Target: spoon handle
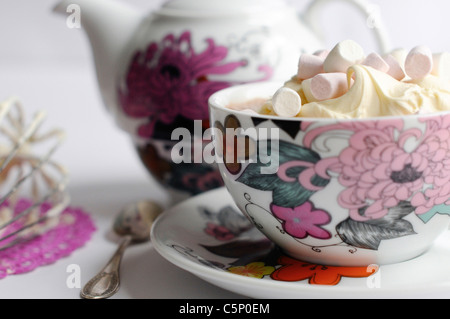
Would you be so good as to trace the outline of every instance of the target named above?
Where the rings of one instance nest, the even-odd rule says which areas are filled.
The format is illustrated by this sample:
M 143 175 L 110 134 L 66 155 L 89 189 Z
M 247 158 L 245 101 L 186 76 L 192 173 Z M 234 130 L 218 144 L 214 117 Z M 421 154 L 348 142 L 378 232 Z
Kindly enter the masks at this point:
M 122 240 L 118 248 L 112 257 L 103 269 L 86 284 L 83 288 L 80 294 L 81 298 L 88 299 L 103 299 L 108 298 L 115 294 L 119 290 L 120 282 L 120 278 L 119 274 L 120 266 L 123 254 L 125 250 L 131 242 L 132 240 L 131 236 L 125 236 Z

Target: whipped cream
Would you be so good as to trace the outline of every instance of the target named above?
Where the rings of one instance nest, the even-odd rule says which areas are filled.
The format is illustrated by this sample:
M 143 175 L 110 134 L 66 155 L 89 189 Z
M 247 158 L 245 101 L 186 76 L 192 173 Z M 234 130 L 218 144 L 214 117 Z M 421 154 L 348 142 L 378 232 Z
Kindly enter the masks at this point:
M 296 92 L 300 96 L 301 106 L 295 117 L 320 118 L 336 118 L 341 119 L 360 118 L 431 113 L 450 110 L 450 70 L 435 67 L 450 55 L 448 54 L 438 54 L 432 55 L 429 49 L 422 46 L 414 48 L 409 54 L 404 49 L 395 51 L 382 57 L 374 53 L 369 58 L 354 54 L 355 43 L 348 40 L 339 44 L 323 58 L 323 64 L 327 67 L 321 68 L 316 59 L 299 59 L 299 73 L 283 84 L 283 90 L 289 89 Z M 272 99 L 264 103 L 260 101 L 256 104 L 252 101 L 251 110 L 260 114 L 278 115 L 273 104 L 274 100 Z M 336 74 L 335 70 L 339 70 L 339 65 L 332 66 L 340 61 L 346 61 L 345 70 L 339 78 L 341 83 L 335 83 Z M 318 70 L 308 78 L 301 78 L 302 74 L 310 74 L 312 70 Z M 351 44 L 351 50 L 346 50 L 352 54 L 345 56 L 346 46 Z M 333 98 L 322 99 L 317 98 L 328 94 Z M 414 67 L 413 61 L 417 61 L 417 71 Z M 320 77 L 322 82 L 315 81 L 315 77 Z M 400 51 L 405 53 L 398 59 Z M 239 109 L 245 109 L 245 105 L 240 105 Z M 439 61 L 435 58 L 433 67 L 433 57 L 439 57 Z M 300 61 L 314 61 L 309 64 Z M 346 92 L 341 92 L 344 84 Z M 420 74 L 420 77 L 414 77 L 413 74 Z M 444 62 L 450 64 L 450 58 Z M 430 70 L 423 72 L 426 66 Z M 348 61 L 353 61 L 349 67 Z M 333 71 L 326 72 L 326 68 Z M 406 62 L 408 66 L 405 72 Z M 335 89 L 339 86 L 340 90 Z
M 450 82 L 431 75 L 421 80 L 407 81 L 399 81 L 390 76 L 371 67 L 362 65 L 354 65 L 349 68 L 347 74 L 349 83 L 353 79 L 353 83 L 347 93 L 337 98 L 324 101 L 317 101 L 309 102 L 305 95 L 300 113 L 296 116 L 303 117 L 355 118 L 362 118 L 397 115 L 406 115 L 419 113 L 429 113 L 450 110 Z M 300 86 L 299 93 L 304 88 Z M 286 85 L 292 87 L 292 83 Z

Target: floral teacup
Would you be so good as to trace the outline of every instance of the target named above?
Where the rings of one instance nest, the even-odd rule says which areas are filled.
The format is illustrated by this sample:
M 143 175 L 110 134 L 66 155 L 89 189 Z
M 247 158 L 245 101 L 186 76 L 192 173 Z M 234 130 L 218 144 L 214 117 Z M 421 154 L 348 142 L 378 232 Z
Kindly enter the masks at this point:
M 215 126 L 216 157 L 226 186 L 240 210 L 269 238 L 292 257 L 315 263 L 338 266 L 358 266 L 395 263 L 414 258 L 426 252 L 438 236 L 448 229 L 450 209 L 450 113 L 348 120 L 295 118 L 291 119 L 234 111 L 226 107 L 229 103 L 241 102 L 258 97 L 269 97 L 283 84 L 277 83 L 259 83 L 239 86 L 217 92 L 210 98 L 211 124 Z M 236 155 L 227 154 L 234 150 L 239 150 Z M 221 134 L 227 130 L 235 135 Z

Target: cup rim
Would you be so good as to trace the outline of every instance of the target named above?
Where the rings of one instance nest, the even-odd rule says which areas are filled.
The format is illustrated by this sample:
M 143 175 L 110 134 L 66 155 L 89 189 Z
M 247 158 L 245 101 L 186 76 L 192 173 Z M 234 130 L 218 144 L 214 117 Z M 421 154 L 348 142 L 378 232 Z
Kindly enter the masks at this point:
M 361 122 L 387 120 L 413 119 L 433 117 L 437 117 L 450 114 L 450 110 L 431 113 L 402 115 L 384 116 L 361 118 L 330 118 L 308 117 L 285 117 L 272 115 L 258 114 L 251 114 L 238 110 L 228 109 L 223 101 L 224 97 L 228 97 L 228 104 L 231 103 L 230 98 L 239 91 L 261 92 L 265 88 L 272 91 L 265 96 L 255 94 L 250 97 L 243 98 L 237 100 L 242 101 L 260 97 L 263 98 L 270 97 L 275 91 L 283 86 L 285 82 L 275 81 L 263 81 L 232 86 L 218 91 L 212 94 L 208 100 L 208 104 L 211 114 L 213 109 L 221 110 L 230 114 L 255 118 L 259 118 L 265 120 L 269 120 L 305 122 L 320 122 L 324 123 L 349 122 Z

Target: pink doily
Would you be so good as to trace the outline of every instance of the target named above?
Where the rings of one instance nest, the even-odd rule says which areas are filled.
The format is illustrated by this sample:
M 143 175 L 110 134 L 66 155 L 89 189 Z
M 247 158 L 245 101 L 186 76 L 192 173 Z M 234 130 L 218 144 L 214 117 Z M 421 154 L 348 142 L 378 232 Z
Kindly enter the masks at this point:
M 62 258 L 67 256 L 90 240 L 92 234 L 96 229 L 92 220 L 88 214 L 80 208 L 68 207 L 62 212 L 57 224 L 39 236 L 24 242 L 15 245 L 0 251 L 0 279 L 7 277 L 9 275 L 27 273 L 41 266 L 51 264 Z M 32 205 L 32 201 L 25 199 L 19 200 L 14 208 L 14 214 L 17 214 Z M 39 208 L 42 214 L 50 208 L 49 204 L 44 204 Z M 9 226 L 2 235 L 17 227 L 18 222 Z M 2 246 L 7 240 L 0 242 Z M 2 207 L 8 206 L 8 204 L 3 204 Z

